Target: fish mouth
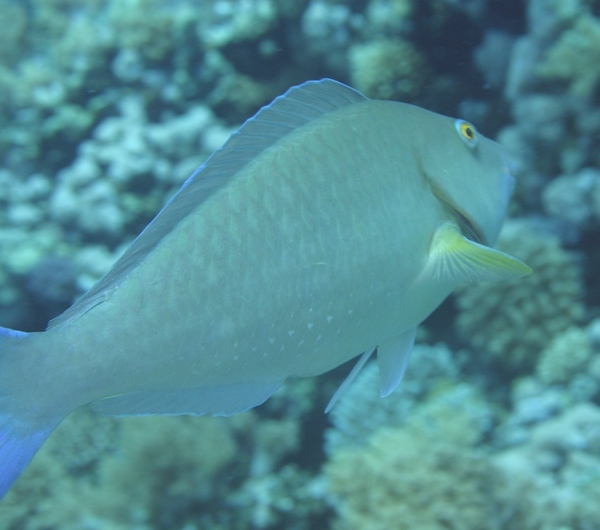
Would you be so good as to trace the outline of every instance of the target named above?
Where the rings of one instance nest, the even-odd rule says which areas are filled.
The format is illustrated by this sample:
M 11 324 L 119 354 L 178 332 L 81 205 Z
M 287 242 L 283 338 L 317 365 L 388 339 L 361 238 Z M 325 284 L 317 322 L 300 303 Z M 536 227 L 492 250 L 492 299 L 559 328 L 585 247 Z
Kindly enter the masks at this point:
M 449 206 L 454 209 L 456 216 L 461 233 L 468 239 L 482 245 L 487 246 L 487 243 L 482 233 L 476 226 L 467 216 L 457 209 L 450 205 Z
M 429 181 L 430 186 L 434 195 L 446 208 L 449 213 L 457 223 L 463 236 L 472 241 L 487 246 L 487 240 L 482 230 L 467 214 L 451 201 L 449 197 L 438 187 L 430 180 Z

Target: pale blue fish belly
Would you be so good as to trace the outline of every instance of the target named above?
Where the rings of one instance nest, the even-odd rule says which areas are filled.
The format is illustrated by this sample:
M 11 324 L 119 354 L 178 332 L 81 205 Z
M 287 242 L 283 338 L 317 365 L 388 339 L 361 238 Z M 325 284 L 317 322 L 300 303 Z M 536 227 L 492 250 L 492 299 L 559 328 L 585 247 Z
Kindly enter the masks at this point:
M 503 219 L 510 187 L 505 154 L 498 145 L 482 137 L 475 148 L 462 142 L 453 120 L 401 103 L 370 101 L 349 88 L 329 80 L 303 85 L 271 104 L 281 115 L 265 110 L 186 184 L 105 278 L 46 332 L 23 336 L 4 330 L 0 340 L 0 495 L 4 494 L 57 423 L 75 408 L 90 403 L 106 414 L 231 414 L 261 404 L 290 376 L 316 376 L 379 346 L 383 396 L 393 390 L 402 378 L 416 328 L 459 283 L 527 273 L 525 266 L 483 245 L 493 245 Z M 207 183 L 208 192 L 201 191 L 203 173 L 230 173 Z M 265 142 L 258 132 L 264 129 L 276 133 Z M 187 199 L 195 193 L 202 199 L 196 204 Z M 488 180 L 469 185 L 469 178 Z M 326 104 L 319 108 L 321 90 Z

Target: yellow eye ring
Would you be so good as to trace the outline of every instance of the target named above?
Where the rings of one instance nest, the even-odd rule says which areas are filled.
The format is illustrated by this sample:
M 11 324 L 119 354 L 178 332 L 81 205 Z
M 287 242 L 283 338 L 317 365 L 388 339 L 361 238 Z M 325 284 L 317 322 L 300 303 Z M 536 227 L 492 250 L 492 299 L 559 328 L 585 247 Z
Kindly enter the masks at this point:
M 455 122 L 455 127 L 460 137 L 468 146 L 472 148 L 476 146 L 478 141 L 478 134 L 476 128 L 470 123 L 464 120 L 458 119 Z

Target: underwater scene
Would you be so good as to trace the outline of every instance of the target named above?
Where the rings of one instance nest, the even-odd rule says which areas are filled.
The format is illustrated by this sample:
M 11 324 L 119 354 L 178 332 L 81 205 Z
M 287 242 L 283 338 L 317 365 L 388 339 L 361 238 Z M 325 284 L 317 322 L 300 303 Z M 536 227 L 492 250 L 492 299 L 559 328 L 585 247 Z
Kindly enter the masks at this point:
M 0 394 L 0 489 L 9 490 L 0 502 L 0 530 L 600 530 L 600 0 L 0 0 L 0 327 Z M 41 332 L 100 280 L 184 183 L 191 194 L 196 188 L 186 179 L 266 104 L 291 116 L 287 103 L 299 94 L 318 110 L 322 93 L 335 106 L 361 95 L 334 82 L 301 84 L 326 78 L 337 80 L 372 99 L 406 102 L 455 119 L 465 152 L 491 171 L 483 150 L 498 148 L 477 134 L 495 140 L 510 153 L 510 171 L 516 179 L 508 207 L 508 183 L 492 205 L 477 202 L 476 184 L 462 186 L 465 202 L 454 206 L 452 194 L 432 184 L 430 193 L 446 205 L 434 216 L 424 208 L 412 208 L 410 230 L 454 214 L 460 229 L 439 253 L 459 251 L 432 271 L 444 280 L 465 253 L 474 268 L 462 270 L 464 280 L 418 328 L 409 364 L 405 364 L 415 334 L 406 338 L 404 365 L 389 368 L 397 375 L 385 384 L 383 346 L 345 388 L 326 415 L 328 404 L 356 362 L 306 366 L 306 374 L 328 372 L 316 377 L 291 377 L 282 384 L 255 391 L 254 402 L 206 411 L 208 415 L 155 415 L 199 410 L 140 405 L 106 405 L 102 415 L 79 401 L 50 425 L 31 453 L 50 435 L 21 475 L 29 457 L 10 445 L 21 424 L 8 424 L 9 408 L 33 395 L 41 419 L 56 387 L 86 395 L 88 381 L 67 363 L 51 368 L 61 349 L 24 363 L 11 343 L 25 340 L 23 332 Z M 409 166 L 414 153 L 404 146 L 409 140 L 427 153 L 429 162 L 460 168 L 463 161 L 441 141 L 441 131 L 407 114 L 397 156 Z M 135 270 L 126 268 L 107 290 L 80 300 L 80 310 L 56 321 L 54 335 L 105 306 L 102 296 L 111 297 Z M 311 186 L 303 197 L 270 195 L 264 209 L 291 208 L 298 202 L 326 216 L 339 205 Z M 478 227 L 470 213 L 498 206 L 497 227 Z M 168 292 L 179 281 L 166 265 L 151 281 Z M 157 300 L 150 294 L 140 299 L 168 317 L 178 303 Z M 377 170 L 345 164 L 340 173 L 360 172 L 377 187 Z M 365 193 L 365 223 L 382 213 Z M 264 360 L 247 368 L 256 380 L 271 369 Z M 269 315 L 269 296 L 259 304 L 243 311 Z M 256 120 L 258 143 L 274 122 Z M 91 344 L 111 333 L 111 324 L 86 339 Z M 361 252 L 339 248 L 340 265 Z M 387 118 L 383 111 L 371 125 L 376 136 Z M 252 265 L 273 249 L 267 245 L 252 256 Z M 359 356 L 366 349 L 358 344 L 343 360 Z M 111 387 L 100 397 L 127 398 Z M 348 132 L 338 129 L 329 136 L 340 143 Z M 135 379 L 136 373 L 118 373 L 120 380 Z M 120 364 L 112 361 L 106 372 L 118 372 Z M 139 303 L 128 312 L 146 311 Z M 410 269 L 399 263 L 399 276 Z

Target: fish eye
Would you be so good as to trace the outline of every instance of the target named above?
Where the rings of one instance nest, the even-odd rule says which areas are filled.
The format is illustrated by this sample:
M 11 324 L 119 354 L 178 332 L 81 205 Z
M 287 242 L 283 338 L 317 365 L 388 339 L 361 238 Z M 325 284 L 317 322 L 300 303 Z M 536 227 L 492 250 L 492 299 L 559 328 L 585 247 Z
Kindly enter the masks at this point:
M 470 123 L 464 120 L 458 119 L 455 122 L 455 127 L 460 137 L 468 146 L 472 148 L 476 146 L 478 139 L 478 134 L 474 126 Z

